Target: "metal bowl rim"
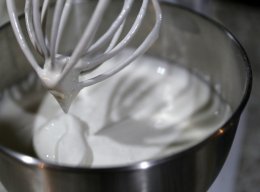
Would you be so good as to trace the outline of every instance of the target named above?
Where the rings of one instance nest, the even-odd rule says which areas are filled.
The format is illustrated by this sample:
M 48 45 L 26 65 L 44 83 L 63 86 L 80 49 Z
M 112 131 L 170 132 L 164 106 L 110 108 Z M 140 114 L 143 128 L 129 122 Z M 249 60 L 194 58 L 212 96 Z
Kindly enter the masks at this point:
M 42 161 L 41 160 L 12 150 L 2 146 L 0 146 L 0 153 L 6 155 L 6 157 L 18 162 L 24 166 L 33 167 L 43 169 L 47 169 L 66 172 L 89 173 L 115 172 L 122 171 L 134 171 L 152 168 L 184 156 L 195 151 L 203 146 L 207 143 L 214 138 L 219 135 L 219 129 L 217 129 L 205 139 L 190 147 L 178 153 L 174 154 L 168 156 L 150 160 L 146 160 L 139 162 L 120 166 L 98 167 L 89 168 L 83 167 L 75 167 L 60 165 L 55 164 Z M 249 99 L 252 88 L 253 77 L 252 76 L 252 71 L 248 57 L 244 49 L 240 43 L 234 35 L 225 27 L 221 24 L 214 20 L 189 8 L 162 0 L 161 3 L 168 6 L 173 6 L 195 15 L 209 22 L 214 25 L 226 34 L 234 44 L 239 49 L 244 60 L 244 67 L 246 72 L 246 76 L 245 87 L 240 103 L 237 107 L 232 114 L 221 127 L 225 133 L 225 131 L 230 128 L 229 124 L 235 119 L 239 118 L 245 107 Z M 8 25 L 7 23 L 3 28 Z

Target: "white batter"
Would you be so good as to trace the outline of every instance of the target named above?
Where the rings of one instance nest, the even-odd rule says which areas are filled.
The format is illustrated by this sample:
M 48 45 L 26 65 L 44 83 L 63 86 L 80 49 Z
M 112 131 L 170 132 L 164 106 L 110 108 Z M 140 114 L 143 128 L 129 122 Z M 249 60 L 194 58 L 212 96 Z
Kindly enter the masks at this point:
M 47 95 L 41 106 L 34 124 L 34 133 L 33 140 L 34 148 L 39 157 L 44 160 L 61 164 L 76 166 L 89 166 L 93 167 L 122 165 L 175 153 L 184 149 L 200 141 L 221 126 L 229 116 L 231 112 L 230 108 L 210 88 L 204 81 L 180 67 L 172 65 L 154 58 L 142 57 L 118 74 L 103 82 L 89 87 L 81 91 L 71 107 L 69 114 L 65 115 L 51 95 Z M 111 60 L 111 64 L 115 61 Z

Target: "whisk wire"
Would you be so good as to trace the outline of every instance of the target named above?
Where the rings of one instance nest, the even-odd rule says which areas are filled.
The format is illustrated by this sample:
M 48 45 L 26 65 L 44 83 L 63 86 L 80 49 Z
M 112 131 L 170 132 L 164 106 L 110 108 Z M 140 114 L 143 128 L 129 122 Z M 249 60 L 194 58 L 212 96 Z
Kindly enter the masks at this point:
M 124 21 L 120 26 L 113 37 L 112 40 L 111 40 L 109 45 L 105 51 L 105 53 L 107 53 L 111 51 L 116 45 L 123 31 L 125 24 L 126 21 Z
M 162 17 L 160 7 L 158 2 L 156 1 L 158 0 L 152 0 L 155 9 L 156 17 L 156 22 L 152 30 L 148 35 L 140 46 L 135 50 L 133 54 L 113 69 L 100 75 L 98 75 L 90 79 L 80 82 L 81 87 L 84 87 L 92 85 L 96 83 L 104 80 L 110 77 L 118 72 L 124 68 L 130 63 L 134 60 L 139 56 L 146 52 L 148 48 L 152 45 L 157 38 L 159 34 L 159 31 Z M 156 38 L 151 38 L 151 37 L 155 37 Z M 153 39 L 153 41 L 150 40 Z
M 80 70 L 85 70 L 83 71 L 91 70 L 94 68 L 95 68 L 113 57 L 117 54 L 123 49 L 127 46 L 134 37 L 140 27 L 145 15 L 149 0 L 143 0 L 143 2 L 137 17 L 133 25 L 129 31 L 126 35 L 114 48 L 107 52 L 101 54 L 92 59 L 88 60 L 86 60 L 86 64 L 82 66 L 81 66 Z
M 26 0 L 25 7 L 25 16 L 26 26 L 29 37 L 30 40 L 34 48 L 42 55 L 43 55 L 43 53 L 37 41 L 33 25 L 32 17 L 30 16 L 32 13 L 32 8 L 31 10 L 32 2 L 30 0 Z
M 59 26 L 58 33 L 56 41 L 56 47 L 55 52 L 58 53 L 58 48 L 59 50 L 60 43 L 62 36 L 63 33 L 66 25 L 67 20 L 68 20 L 71 9 L 71 2 L 70 4 L 68 0 L 67 0 L 63 9 L 61 17 Z
M 32 66 L 33 68 L 40 77 L 41 74 L 41 68 L 38 64 L 27 43 L 22 31 L 17 14 L 16 14 L 17 12 L 15 4 L 13 0 L 8 0 L 7 2 L 6 0 L 7 6 L 7 7 L 11 23 L 13 30 L 18 42 L 26 57 Z
M 71 68 L 75 66 L 80 59 L 84 52 L 84 50 L 89 48 L 95 37 L 95 35 L 101 23 L 100 21 L 102 20 L 104 14 L 108 4 L 110 0 L 99 0 L 99 1 L 89 22 L 81 38 L 75 48 L 75 49 L 72 54 L 69 61 L 66 65 L 63 72 L 62 71 L 62 76 L 66 75 L 71 69 Z
M 65 0 L 57 0 L 56 6 L 55 7 L 53 19 L 52 23 L 51 32 L 50 50 L 51 62 L 51 66 L 53 70 L 56 57 L 55 59 L 57 52 L 57 39 L 60 27 L 60 23 L 62 16 L 63 11 L 65 4 Z
M 111 40 L 111 39 L 115 33 L 117 31 L 118 27 L 122 26 L 123 22 L 127 19 L 126 18 L 130 11 L 134 1 L 132 0 L 125 0 L 124 3 L 123 7 L 119 15 L 118 16 L 106 32 L 89 48 L 86 52 L 90 54 L 91 53 L 95 51 L 99 51 L 97 50 L 104 45 L 107 41 Z
M 57 0 L 55 6 L 51 22 L 50 39 L 48 36 L 48 32 L 46 28 L 47 19 L 49 19 L 48 12 L 50 5 L 50 0 L 26 0 L 25 11 L 26 26 L 30 41 L 35 49 L 44 57 L 44 66 L 41 68 L 29 47 L 21 28 L 17 14 L 14 0 L 6 0 L 9 16 L 14 32 L 19 44 L 28 60 L 44 84 L 58 100 L 61 105 L 65 103 L 62 110 L 67 111 L 73 99 L 82 88 L 95 84 L 108 78 L 121 70 L 125 67 L 140 55 L 147 51 L 147 50 L 158 37 L 162 17 L 158 0 L 143 0 L 132 26 L 126 34 L 122 35 L 130 11 L 133 6 L 134 0 L 124 0 L 123 7 L 112 24 L 100 37 L 95 40 L 96 36 L 108 7 L 110 0 L 98 0 L 95 8 L 81 37 L 76 44 L 74 50 L 70 56 L 59 53 L 59 48 L 62 37 L 68 22 L 72 6 L 77 1 L 65 0 Z M 85 78 L 85 75 L 90 73 L 108 60 L 119 54 L 125 48 L 129 45 L 141 27 L 145 17 L 149 4 L 150 1 L 155 13 L 155 23 L 152 29 L 140 45 L 135 49 L 133 53 L 117 63 L 110 69 L 91 78 Z
M 36 38 L 38 41 L 39 46 L 41 49 L 44 55 L 44 57 L 46 60 L 49 56 L 49 51 L 45 43 L 45 39 L 43 33 L 41 22 L 40 11 L 39 13 L 40 8 L 40 4 L 39 0 L 34 0 L 32 1 L 32 5 L 33 21 L 34 27 Z
M 50 1 L 51 0 L 44 0 L 43 2 L 41 14 L 41 21 L 42 23 L 47 14 Z

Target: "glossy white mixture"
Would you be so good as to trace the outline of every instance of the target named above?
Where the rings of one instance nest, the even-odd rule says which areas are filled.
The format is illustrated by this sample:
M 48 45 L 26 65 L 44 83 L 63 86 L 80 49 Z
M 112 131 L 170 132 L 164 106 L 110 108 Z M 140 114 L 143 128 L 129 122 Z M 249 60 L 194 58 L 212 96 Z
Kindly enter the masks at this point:
M 47 95 L 40 108 L 37 119 L 34 124 L 34 132 L 33 141 L 35 150 L 40 158 L 49 161 L 62 164 L 77 166 L 90 166 L 94 167 L 105 166 L 114 166 L 127 164 L 148 159 L 155 158 L 182 150 L 200 141 L 222 125 L 231 112 L 229 106 L 224 103 L 210 88 L 204 81 L 180 67 L 172 65 L 154 58 L 146 57 L 142 57 L 136 61 L 123 71 L 106 81 L 87 88 L 82 91 L 74 102 L 70 110 L 70 114 L 65 115 L 59 107 L 51 95 Z

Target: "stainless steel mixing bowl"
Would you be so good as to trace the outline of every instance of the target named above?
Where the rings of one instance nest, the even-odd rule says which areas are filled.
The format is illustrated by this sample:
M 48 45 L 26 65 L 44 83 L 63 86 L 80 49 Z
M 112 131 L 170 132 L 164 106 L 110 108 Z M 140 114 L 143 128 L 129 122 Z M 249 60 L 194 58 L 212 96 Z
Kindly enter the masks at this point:
M 167 3 L 162 2 L 163 22 L 160 37 L 148 53 L 161 59 L 180 64 L 201 75 L 208 76 L 212 86 L 220 88 L 222 97 L 229 103 L 232 108 L 233 112 L 226 122 L 207 138 L 194 146 L 177 154 L 173 154 L 169 156 L 141 162 L 125 166 L 105 168 L 77 168 L 61 166 L 46 163 L 33 157 L 31 149 L 26 148 L 21 138 L 12 134 L 12 123 L 2 117 L 0 123 L 0 180 L 9 192 L 43 192 L 47 191 L 60 192 L 72 191 L 79 192 L 138 192 L 202 192 L 207 190 L 218 174 L 226 158 L 231 146 L 241 114 L 249 98 L 252 81 L 251 71 L 246 54 L 241 46 L 231 33 L 218 23 L 190 10 Z M 24 81 L 28 81 L 28 76 L 31 72 L 31 68 L 25 59 L 18 46 L 9 25 L 6 25 L 0 29 L 0 87 L 1 93 L 7 94 L 18 102 L 23 98 L 23 105 L 26 110 L 35 110 L 30 104 L 38 102 L 42 93 L 35 84 L 36 80 L 31 79 L 33 90 L 22 91 L 20 95 L 13 91 L 13 87 L 18 87 Z M 150 29 L 151 23 L 146 21 L 144 29 Z M 112 6 L 116 7 L 116 0 Z M 2 130 L 11 130 L 6 133 Z M 141 33 L 138 38 L 143 38 Z M 1 109 L 4 104 L 0 104 Z M 18 122 L 23 120 L 18 118 Z

